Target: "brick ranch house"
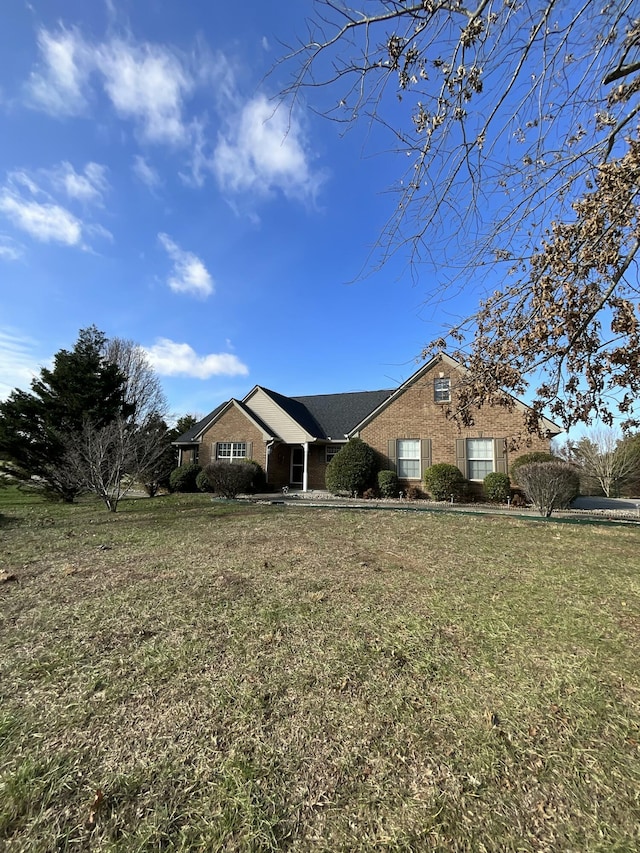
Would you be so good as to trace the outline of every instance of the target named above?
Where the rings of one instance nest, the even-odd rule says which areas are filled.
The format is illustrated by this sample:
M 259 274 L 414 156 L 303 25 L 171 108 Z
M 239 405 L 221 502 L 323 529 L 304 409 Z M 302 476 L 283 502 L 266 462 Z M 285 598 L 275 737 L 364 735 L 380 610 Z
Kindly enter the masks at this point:
M 326 465 L 350 438 L 359 437 L 375 449 L 380 458 L 381 467 L 395 470 L 403 486 L 420 485 L 425 468 L 440 462 L 456 464 L 468 480 L 480 486 L 485 476 L 492 471 L 509 472 L 509 459 L 533 450 L 549 451 L 551 439 L 562 431 L 558 426 L 545 418 L 540 419 L 543 438 L 533 435 L 516 451 L 510 450 L 522 432 L 525 404 L 515 400 L 513 409 L 486 406 L 474 412 L 474 426 L 464 429 L 445 415 L 454 398 L 457 378 L 462 374 L 461 365 L 442 352 L 426 363 L 396 389 L 295 397 L 287 397 L 257 385 L 241 400 L 232 399 L 220 405 L 173 443 L 179 449 L 179 465 L 196 462 L 203 466 L 211 462 L 250 458 L 262 465 L 270 488 L 324 489 Z

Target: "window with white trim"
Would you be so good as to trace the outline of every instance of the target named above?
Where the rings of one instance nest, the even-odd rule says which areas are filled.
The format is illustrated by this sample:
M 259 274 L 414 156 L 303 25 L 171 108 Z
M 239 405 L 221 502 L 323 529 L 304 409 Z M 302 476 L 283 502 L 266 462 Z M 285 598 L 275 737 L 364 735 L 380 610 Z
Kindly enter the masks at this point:
M 451 401 L 451 387 L 450 378 L 446 377 L 439 377 L 434 380 L 434 398 L 435 402 L 442 403 Z
M 474 438 L 466 440 L 467 470 L 468 480 L 484 480 L 485 476 L 494 471 L 494 441 L 490 438 Z
M 218 460 L 231 462 L 237 460 L 246 458 L 247 452 L 246 442 L 218 442 L 216 446 L 216 457 Z
M 336 454 L 341 450 L 344 445 L 326 445 L 325 450 L 325 460 L 327 464 L 331 461 Z
M 400 479 L 420 479 L 420 440 L 398 439 L 396 444 L 397 462 L 397 474 Z

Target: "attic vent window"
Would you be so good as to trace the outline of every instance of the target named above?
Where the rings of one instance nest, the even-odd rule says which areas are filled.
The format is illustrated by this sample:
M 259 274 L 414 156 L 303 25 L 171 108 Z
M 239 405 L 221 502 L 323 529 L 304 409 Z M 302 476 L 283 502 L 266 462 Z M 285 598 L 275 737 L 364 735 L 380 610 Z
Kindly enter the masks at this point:
M 446 377 L 439 377 L 434 380 L 434 400 L 438 403 L 445 403 L 451 401 L 451 389 L 450 378 Z

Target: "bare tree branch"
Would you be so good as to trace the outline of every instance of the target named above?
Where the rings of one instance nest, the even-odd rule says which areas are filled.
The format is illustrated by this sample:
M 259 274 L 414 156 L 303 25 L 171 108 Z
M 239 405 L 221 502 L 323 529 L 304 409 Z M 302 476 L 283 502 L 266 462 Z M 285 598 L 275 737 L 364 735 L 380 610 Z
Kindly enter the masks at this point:
M 307 38 L 286 53 L 281 62 L 294 70 L 283 96 L 334 97 L 327 106 L 311 105 L 337 123 L 376 125 L 390 134 L 409 166 L 396 186 L 398 201 L 380 235 L 376 267 L 399 251 L 406 252 L 415 271 L 427 264 L 433 285 L 424 298 L 435 305 L 457 292 L 477 298 L 478 308 L 457 319 L 424 352 L 449 346 L 477 378 L 460 396 L 454 415 L 468 421 L 475 405 L 498 401 L 507 405 L 512 393 L 523 394 L 529 377 L 536 380 L 534 413 L 545 409 L 565 425 L 623 415 L 628 426 L 638 421 L 633 406 L 640 393 L 640 323 L 637 280 L 633 273 L 640 245 L 640 25 L 634 0 L 615 0 L 602 7 L 588 0 L 575 5 L 551 0 L 481 0 L 473 9 L 462 2 L 379 0 L 374 4 L 318 0 Z

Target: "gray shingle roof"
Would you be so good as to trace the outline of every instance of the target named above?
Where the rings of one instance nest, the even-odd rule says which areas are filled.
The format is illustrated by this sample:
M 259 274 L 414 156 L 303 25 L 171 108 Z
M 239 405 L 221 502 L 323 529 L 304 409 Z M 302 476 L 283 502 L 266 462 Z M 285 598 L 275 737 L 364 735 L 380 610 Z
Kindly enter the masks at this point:
M 288 414 L 309 433 L 318 439 L 344 440 L 346 434 L 351 430 L 391 395 L 395 389 L 389 390 L 354 392 L 296 397 L 287 397 L 271 390 L 263 388 L 266 393 Z M 216 408 L 175 441 L 174 444 L 188 444 L 196 442 L 198 436 L 215 417 L 228 405 L 229 400 Z M 249 411 L 254 419 L 262 423 L 246 404 L 240 404 Z M 270 431 L 269 426 L 265 424 L 266 431 Z
M 219 405 L 219 406 L 194 425 L 187 431 L 175 440 L 172 444 L 191 444 L 195 442 L 198 435 L 207 425 L 213 419 L 226 407 L 229 401 L 227 401 Z
M 299 397 L 293 398 L 296 403 L 308 411 L 314 422 L 318 425 L 319 431 L 313 433 L 317 438 L 337 440 L 341 439 L 392 394 L 394 390 L 379 390 L 375 391 L 353 392 Z

